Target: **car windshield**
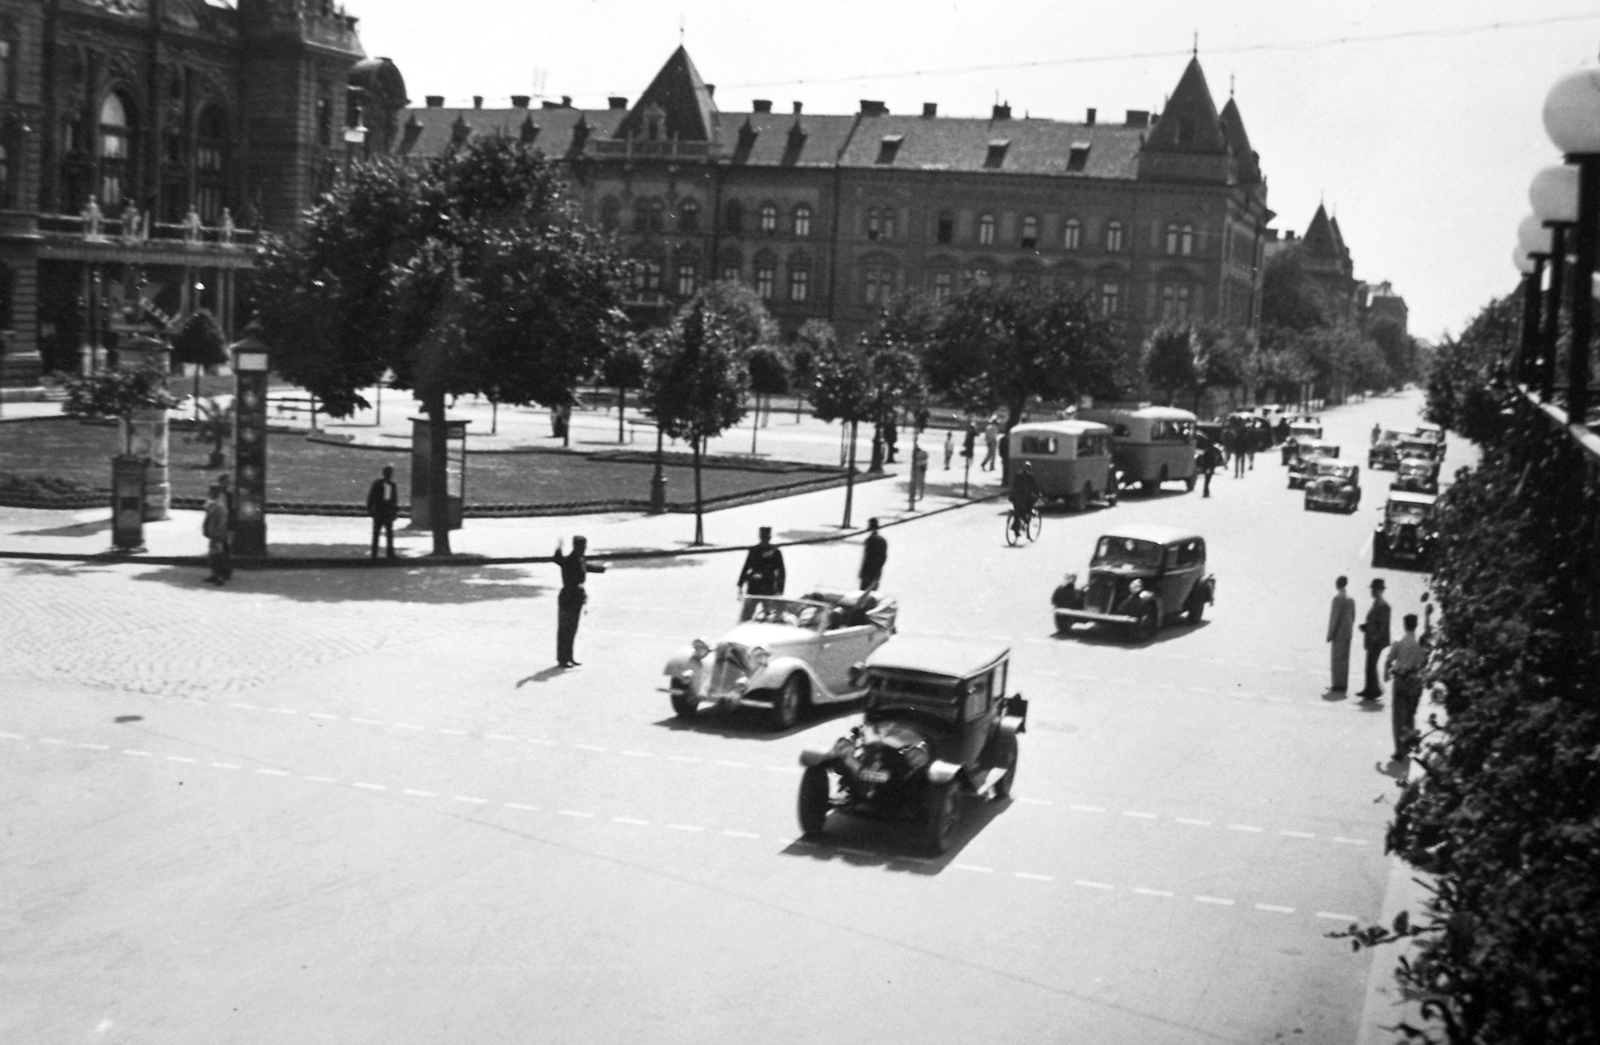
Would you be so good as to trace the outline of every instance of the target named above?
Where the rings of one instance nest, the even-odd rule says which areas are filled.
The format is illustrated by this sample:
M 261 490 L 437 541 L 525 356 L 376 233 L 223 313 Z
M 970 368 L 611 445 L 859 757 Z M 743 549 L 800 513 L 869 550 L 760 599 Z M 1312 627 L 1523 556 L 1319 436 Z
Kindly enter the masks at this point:
M 1153 567 L 1160 565 L 1162 558 L 1162 547 L 1157 543 L 1125 537 L 1105 536 L 1100 539 L 1091 566 L 1126 565 Z
M 772 597 L 753 596 L 746 597 L 740 618 L 741 622 L 756 622 L 785 624 L 815 630 L 825 618 L 828 607 L 818 603 Z
M 1421 505 L 1411 504 L 1391 504 L 1389 510 L 1390 522 L 1400 525 L 1417 525 L 1423 523 L 1427 517 L 1427 508 Z
M 878 710 L 887 707 L 909 707 L 924 711 L 943 719 L 954 719 L 960 703 L 957 681 L 943 676 L 912 675 L 874 670 L 868 674 L 869 709 Z
M 1401 438 L 1400 433 L 1390 430 L 1383 430 L 1382 434 L 1380 438 L 1380 442 L 1396 442 Z
M 1325 460 L 1316 462 L 1316 474 L 1320 476 L 1330 476 L 1349 479 L 1353 473 L 1353 466 L 1340 464 L 1330 460 Z
M 1323 444 L 1317 444 L 1313 443 L 1302 446 L 1300 451 L 1302 456 L 1309 458 L 1330 458 L 1336 456 L 1337 452 L 1335 447 Z
M 1431 452 L 1432 444 L 1426 441 L 1418 439 L 1407 439 L 1400 442 L 1399 447 L 1402 453 L 1412 453 L 1420 455 L 1425 455 Z

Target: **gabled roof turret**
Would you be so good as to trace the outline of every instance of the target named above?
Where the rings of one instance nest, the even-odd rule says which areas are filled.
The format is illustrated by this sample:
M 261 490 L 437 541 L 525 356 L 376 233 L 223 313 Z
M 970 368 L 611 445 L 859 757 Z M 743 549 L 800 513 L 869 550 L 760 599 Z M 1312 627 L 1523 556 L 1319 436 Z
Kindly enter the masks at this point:
M 1220 120 L 1198 59 L 1193 57 L 1144 147 L 1149 152 L 1226 153 L 1227 146 Z
M 1253 151 L 1240 112 L 1234 100 L 1231 96 L 1219 116 L 1220 125 L 1226 142 L 1234 154 L 1239 183 L 1252 184 L 1261 181 L 1258 155 Z
M 614 138 L 646 136 L 645 110 L 652 107 L 660 111 L 662 124 L 658 131 L 660 139 L 674 138 L 686 142 L 710 142 L 714 135 L 716 108 L 711 92 L 700 76 L 684 47 L 680 44 L 617 128 Z

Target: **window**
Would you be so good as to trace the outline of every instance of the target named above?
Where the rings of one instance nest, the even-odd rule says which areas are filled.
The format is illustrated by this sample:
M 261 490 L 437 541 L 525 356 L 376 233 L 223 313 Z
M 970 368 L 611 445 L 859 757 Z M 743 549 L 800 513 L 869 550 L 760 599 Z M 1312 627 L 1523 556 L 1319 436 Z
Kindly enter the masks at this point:
M 801 204 L 795 208 L 793 222 L 793 235 L 799 238 L 809 237 L 811 230 L 812 211 L 808 205 Z
M 1023 219 L 1020 246 L 1025 249 L 1032 249 L 1037 246 L 1038 238 L 1038 219 L 1034 216 L 1027 216 Z
M 1073 142 L 1070 147 L 1067 167 L 1068 171 L 1080 172 L 1085 170 L 1090 152 L 1092 143 L 1086 142 Z
M 953 292 L 953 278 L 950 272 L 939 272 L 934 274 L 933 281 L 933 295 L 935 302 L 941 304 L 949 300 Z
M 1190 313 L 1191 287 L 1181 284 L 1167 284 L 1161 288 L 1161 316 L 1164 321 L 1181 321 L 1187 319 Z
M 895 221 L 895 213 L 893 208 L 887 207 L 874 207 L 869 209 L 867 219 L 867 239 L 872 240 L 890 240 L 894 239 Z
M 697 290 L 697 266 L 692 263 L 682 263 L 677 266 L 677 294 L 684 297 L 692 296 Z
M 677 230 L 682 233 L 695 233 L 699 231 L 699 222 L 700 208 L 698 202 L 692 198 L 686 198 L 679 203 L 677 222 Z
M 772 203 L 762 205 L 760 212 L 760 231 L 766 235 L 772 235 L 776 233 L 777 227 L 777 208 Z
M 950 211 L 941 211 L 937 220 L 936 239 L 939 244 L 949 244 L 953 242 L 954 216 Z
M 1177 224 L 1168 224 L 1166 231 L 1166 255 L 1173 256 L 1178 253 L 1179 243 L 1179 230 Z
M 661 286 L 662 268 L 660 261 L 650 260 L 645 260 L 636 263 L 635 272 L 635 289 L 642 293 L 654 293 L 659 291 Z
M 203 222 L 210 225 L 220 224 L 225 202 L 227 178 L 227 153 L 229 141 L 229 122 L 225 113 L 217 106 L 209 106 L 202 111 L 198 124 L 195 153 L 196 193 L 195 206 Z
M 775 269 L 771 264 L 758 265 L 755 270 L 755 288 L 758 296 L 763 300 L 772 300 L 775 292 Z
M 318 144 L 327 147 L 332 145 L 333 105 L 330 87 L 325 81 L 319 85 L 319 92 L 315 105 L 315 123 Z
M 4 144 L 0 144 L 0 207 L 8 208 L 12 206 L 11 191 L 11 164 L 9 151 Z
M 979 286 L 989 286 L 993 280 L 992 272 L 988 268 L 980 267 L 972 270 L 972 278 L 974 283 Z
M 1121 289 L 1119 284 L 1115 282 L 1104 282 L 1101 287 L 1101 315 L 1110 316 L 1118 314 L 1121 310 Z
M 1193 252 L 1194 232 L 1192 225 L 1179 226 L 1175 224 L 1168 224 L 1166 232 L 1166 253 L 1170 256 L 1191 256 Z
M 979 218 L 978 240 L 981 245 L 993 245 L 995 238 L 995 219 L 993 214 L 984 214 Z
M 1058 441 L 1054 436 L 1038 435 L 1023 435 L 1020 442 L 1020 453 L 1027 455 L 1033 455 L 1056 456 L 1058 448 Z
M 100 202 L 105 207 L 120 205 L 124 197 L 130 152 L 130 131 L 125 104 L 118 94 L 109 94 L 102 104 L 100 112 L 100 145 L 101 169 Z
M 724 281 L 735 282 L 740 281 L 742 274 L 740 265 L 736 264 L 726 264 L 721 268 L 720 279 Z
M 864 297 L 867 304 L 886 303 L 893 294 L 893 270 L 885 266 L 866 266 L 865 271 Z
M 789 297 L 791 301 L 800 302 L 808 301 L 809 296 L 809 270 L 805 268 L 799 268 L 791 267 L 789 274 Z
M 600 223 L 603 230 L 614 231 L 619 224 L 620 212 L 620 202 L 613 197 L 609 197 L 602 202 L 600 210 Z
M 1081 223 L 1073 217 L 1066 222 L 1063 233 L 1063 248 L 1072 252 L 1081 248 L 1081 234 L 1082 230 Z
M 1106 252 L 1121 252 L 1123 245 L 1123 225 L 1117 221 L 1112 221 L 1106 226 L 1105 243 Z
M 0 98 L 9 99 L 13 96 L 12 80 L 14 45 L 10 39 L 0 38 Z
M 728 233 L 736 236 L 742 234 L 742 204 L 737 200 L 730 200 L 725 207 L 725 228 Z
M 634 212 L 633 231 L 638 234 L 660 233 L 664 226 L 664 205 L 659 199 L 644 199 L 635 201 Z

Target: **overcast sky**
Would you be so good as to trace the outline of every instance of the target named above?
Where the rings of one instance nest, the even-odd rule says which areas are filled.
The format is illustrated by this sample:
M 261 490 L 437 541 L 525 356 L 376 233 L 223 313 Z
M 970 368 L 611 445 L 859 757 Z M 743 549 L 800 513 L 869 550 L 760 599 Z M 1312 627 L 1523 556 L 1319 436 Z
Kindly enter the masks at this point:
M 931 0 L 800 0 L 786 4 L 718 0 L 349 0 L 368 53 L 395 60 L 417 105 L 430 93 L 464 106 L 475 93 L 499 107 L 513 94 L 572 95 L 575 105 L 602 108 L 609 93 L 636 99 L 681 38 L 723 109 L 748 109 L 751 98 L 771 98 L 782 111 L 797 99 L 811 112 L 852 113 L 862 98 L 884 100 L 893 112 L 917 112 L 924 101 L 938 102 L 941 114 L 983 116 L 998 97 L 1021 113 L 1079 121 L 1088 106 L 1116 119 L 1126 109 L 1157 109 L 1176 84 L 1197 32 L 1200 59 L 1220 109 L 1234 80 L 1236 97 L 1265 174 L 1276 227 L 1303 232 L 1321 199 L 1339 219 L 1361 280 L 1391 282 L 1411 307 L 1411 333 L 1430 339 L 1459 330 L 1484 302 L 1516 285 L 1511 255 L 1532 174 L 1558 159 L 1539 118 L 1546 90 L 1560 72 L 1595 63 L 1600 47 L 1600 6 L 1575 0 L 1348 0 L 1342 3 L 1263 0 L 1124 0 L 1117 4 L 1030 0 L 942 3 Z

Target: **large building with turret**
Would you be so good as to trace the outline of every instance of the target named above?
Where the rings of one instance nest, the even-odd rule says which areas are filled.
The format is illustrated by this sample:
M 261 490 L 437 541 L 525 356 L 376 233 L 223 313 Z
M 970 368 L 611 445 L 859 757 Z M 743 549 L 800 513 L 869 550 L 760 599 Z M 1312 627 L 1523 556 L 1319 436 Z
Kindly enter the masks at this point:
M 1197 57 L 1185 67 L 1163 113 L 1132 109 L 1111 120 L 1089 108 L 1078 122 L 1018 116 L 1005 104 L 983 117 L 942 116 L 933 102 L 917 113 L 892 113 L 881 102 L 863 101 L 855 114 L 811 114 L 797 101 L 787 113 L 760 99 L 747 111 L 724 111 L 681 46 L 633 103 L 615 96 L 604 110 L 513 96 L 511 108 L 447 108 L 439 95 L 404 113 L 395 146 L 403 156 L 434 156 L 476 135 L 506 134 L 534 144 L 566 165 L 589 221 L 619 233 L 637 264 L 631 305 L 640 323 L 653 323 L 710 279 L 740 279 L 760 293 L 788 336 L 809 318 L 829 319 L 846 337 L 870 324 L 890 295 L 915 288 L 942 298 L 975 281 L 1051 284 L 1091 297 L 1101 312 L 1123 318 L 1131 341 L 1164 320 L 1204 319 L 1243 329 L 1255 324 L 1268 210 L 1266 184 L 1234 98 L 1218 111 Z
M 258 229 L 287 229 L 354 155 L 392 151 L 406 100 L 404 83 L 392 62 L 365 56 L 352 18 L 331 0 L 238 0 L 232 7 L 203 0 L 0 0 L 0 336 L 6 350 L 1 374 L 11 383 L 35 381 L 41 372 L 78 370 L 127 336 L 169 333 L 195 308 L 209 308 L 231 334 L 237 321 L 236 276 L 251 264 Z

